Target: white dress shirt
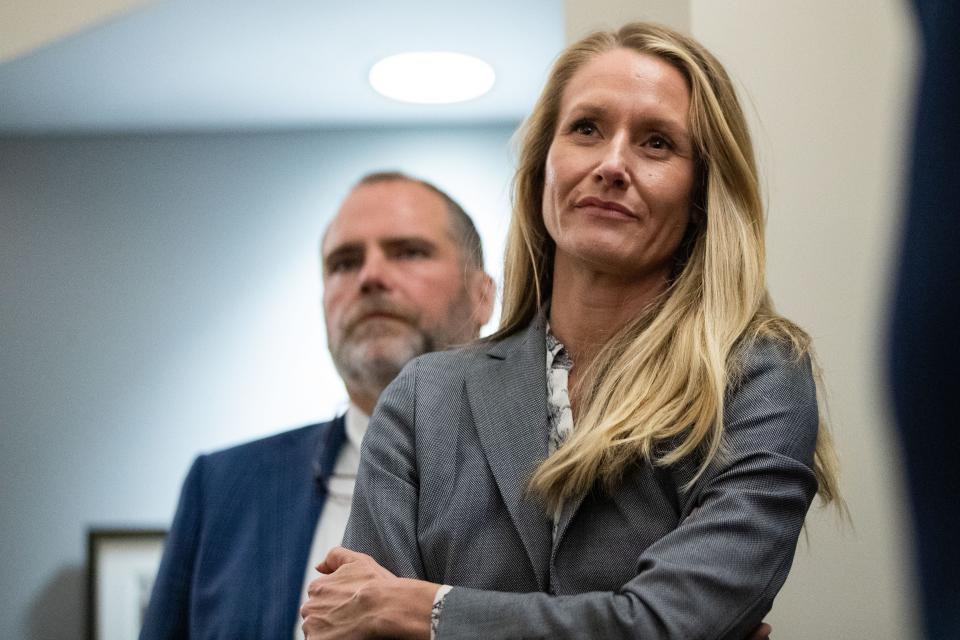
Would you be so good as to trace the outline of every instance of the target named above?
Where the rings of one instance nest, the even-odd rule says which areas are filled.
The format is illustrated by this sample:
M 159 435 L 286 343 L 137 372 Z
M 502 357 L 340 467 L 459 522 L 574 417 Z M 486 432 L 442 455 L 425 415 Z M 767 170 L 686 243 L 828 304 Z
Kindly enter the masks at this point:
M 338 455 L 333 472 L 328 481 L 328 490 L 315 531 L 308 559 L 300 600 L 301 606 L 307 598 L 307 589 L 310 583 L 320 575 L 314 567 L 323 561 L 330 549 L 341 544 L 349 516 L 360 459 L 360 447 L 370 418 L 351 402 L 345 416 L 346 438 Z M 302 622 L 298 614 L 293 636 L 295 640 L 303 640 Z

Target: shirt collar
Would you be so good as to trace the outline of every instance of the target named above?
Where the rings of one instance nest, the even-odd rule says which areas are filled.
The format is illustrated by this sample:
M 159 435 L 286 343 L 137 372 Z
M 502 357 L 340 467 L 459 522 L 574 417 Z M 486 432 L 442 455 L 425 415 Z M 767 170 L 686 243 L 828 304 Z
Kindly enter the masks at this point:
M 345 417 L 345 424 L 347 437 L 350 443 L 359 450 L 369 423 L 369 416 L 364 413 L 361 409 L 351 402 L 348 407 Z
M 552 332 L 549 322 L 547 322 L 545 329 L 546 353 L 546 366 L 548 373 L 555 368 L 560 368 L 569 370 L 573 367 L 573 362 L 568 353 L 565 347 Z

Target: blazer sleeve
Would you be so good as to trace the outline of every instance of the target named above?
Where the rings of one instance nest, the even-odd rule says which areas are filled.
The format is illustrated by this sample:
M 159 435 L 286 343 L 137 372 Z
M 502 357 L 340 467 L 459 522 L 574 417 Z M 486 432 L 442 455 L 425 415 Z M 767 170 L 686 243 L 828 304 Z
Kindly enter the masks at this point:
M 189 613 L 192 582 L 201 526 L 201 493 L 204 456 L 200 456 L 193 463 L 184 482 L 175 516 L 165 543 L 164 551 L 140 634 L 140 640 L 173 640 L 189 638 Z
M 415 360 L 404 369 L 382 394 L 362 446 L 361 460 L 350 514 L 343 543 L 346 548 L 369 554 L 388 570 L 400 577 L 423 578 L 424 572 L 417 538 L 418 488 L 419 482 L 416 463 L 414 424 L 416 409 L 416 368 L 419 361 Z
M 482 639 L 578 637 L 693 640 L 718 639 L 741 640 L 761 622 L 787 575 L 804 518 L 818 487 L 812 468 L 818 420 L 815 388 L 807 359 L 791 359 L 778 347 L 767 344 L 751 352 L 739 382 L 728 394 L 725 411 L 725 455 L 710 466 L 692 489 L 681 496 L 688 517 L 639 556 L 622 560 L 636 565 L 636 576 L 612 591 L 564 595 L 507 593 L 455 587 L 446 595 L 437 633 L 437 638 Z M 397 574 L 413 577 L 422 575 L 415 529 L 417 500 L 413 445 L 412 376 L 399 383 L 407 400 L 391 393 L 381 406 L 391 419 L 380 424 L 400 446 L 391 451 L 385 438 L 363 443 L 368 464 L 362 464 L 358 487 L 368 485 L 353 505 L 359 516 L 348 528 L 348 545 L 355 542 Z M 691 476 L 682 464 L 673 470 L 679 487 Z

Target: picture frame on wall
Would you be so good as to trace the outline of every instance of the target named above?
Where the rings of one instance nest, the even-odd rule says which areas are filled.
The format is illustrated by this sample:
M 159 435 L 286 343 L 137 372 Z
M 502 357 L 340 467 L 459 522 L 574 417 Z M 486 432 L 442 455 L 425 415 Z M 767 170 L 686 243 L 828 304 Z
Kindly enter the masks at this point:
M 136 528 L 90 528 L 87 539 L 87 640 L 135 640 L 139 634 L 155 577 L 161 560 L 166 533 L 164 529 Z

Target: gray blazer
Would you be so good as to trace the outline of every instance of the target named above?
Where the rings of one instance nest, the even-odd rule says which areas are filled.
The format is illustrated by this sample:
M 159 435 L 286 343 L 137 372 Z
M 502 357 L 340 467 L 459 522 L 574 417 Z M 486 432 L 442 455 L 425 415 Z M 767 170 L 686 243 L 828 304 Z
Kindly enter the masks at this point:
M 551 517 L 525 487 L 534 469 L 547 455 L 544 326 L 539 319 L 524 331 L 497 343 L 423 356 L 410 363 L 381 397 L 363 444 L 360 471 L 344 546 L 370 554 L 394 574 L 454 585 L 444 602 L 437 638 L 539 638 L 742 639 L 761 622 L 788 573 L 803 520 L 818 487 L 812 469 L 818 419 L 815 389 L 808 360 L 790 360 L 782 347 L 760 342 L 747 357 L 742 378 L 728 392 L 725 414 L 726 458 L 713 464 L 689 491 L 681 490 L 696 468 L 696 461 L 661 470 L 638 462 L 610 494 L 599 488 L 564 506 L 554 540 Z

